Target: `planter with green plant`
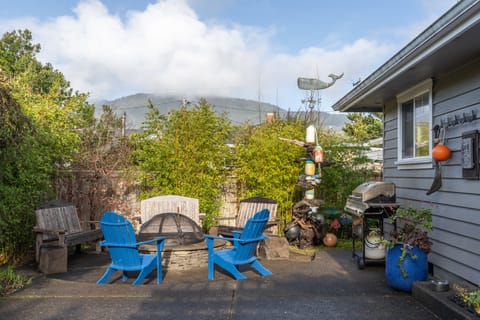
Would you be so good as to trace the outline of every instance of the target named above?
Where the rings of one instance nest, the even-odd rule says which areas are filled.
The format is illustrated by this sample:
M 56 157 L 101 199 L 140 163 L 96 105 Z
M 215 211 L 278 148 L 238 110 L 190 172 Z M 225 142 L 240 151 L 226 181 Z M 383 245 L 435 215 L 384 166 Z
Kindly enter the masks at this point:
M 454 284 L 452 288 L 454 292 L 454 295 L 449 297 L 453 302 L 476 315 L 478 317 L 480 317 L 480 287 L 475 290 L 470 290 L 461 286 L 462 285 Z
M 430 208 L 399 207 L 389 219 L 393 223 L 397 224 L 397 229 L 390 232 L 391 240 L 383 240 L 387 247 L 385 270 L 387 282 L 393 288 L 404 291 L 411 291 L 413 282 L 418 281 L 425 281 L 428 277 L 428 261 L 427 256 L 431 251 L 432 244 L 428 237 L 428 232 L 432 230 L 432 213 Z

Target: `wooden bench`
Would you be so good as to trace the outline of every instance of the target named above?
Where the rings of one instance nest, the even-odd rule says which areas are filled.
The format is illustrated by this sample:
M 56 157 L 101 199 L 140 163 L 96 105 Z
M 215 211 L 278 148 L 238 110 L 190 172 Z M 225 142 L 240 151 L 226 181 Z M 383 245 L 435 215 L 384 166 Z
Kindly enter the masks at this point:
M 97 225 L 95 229 L 82 228 L 75 206 L 70 204 L 65 204 L 59 207 L 58 203 L 50 203 L 40 208 L 35 211 L 36 217 L 36 225 L 33 230 L 36 234 L 36 262 L 40 261 L 40 257 L 42 246 L 51 246 L 53 245 L 62 246 L 66 249 L 71 246 L 76 246 L 77 252 L 80 250 L 82 244 L 93 241 L 97 242 L 97 251 L 100 251 L 100 241 L 103 237 L 102 231 Z M 87 220 L 86 224 L 92 224 L 93 222 Z
M 278 235 L 278 227 L 279 221 L 276 217 L 278 204 L 276 200 L 260 197 L 246 198 L 240 202 L 238 214 L 234 217 L 222 217 L 217 219 L 221 222 L 231 220 L 235 221 L 233 226 L 230 224 L 221 224 L 211 229 L 217 229 L 212 232 L 223 236 L 230 237 L 233 235 L 232 230 L 241 230 L 245 225 L 248 219 L 254 216 L 254 214 L 264 209 L 269 209 L 269 218 L 264 233 L 272 235 Z

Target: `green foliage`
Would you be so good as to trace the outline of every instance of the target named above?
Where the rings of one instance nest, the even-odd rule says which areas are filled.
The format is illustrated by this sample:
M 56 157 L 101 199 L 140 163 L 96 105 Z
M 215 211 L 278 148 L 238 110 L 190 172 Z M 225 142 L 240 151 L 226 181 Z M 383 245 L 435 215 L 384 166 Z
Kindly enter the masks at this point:
M 467 306 L 472 307 L 479 315 L 480 313 L 480 289 L 478 289 L 473 291 L 467 292 L 469 291 L 464 291 L 461 295 L 462 299 L 463 299 Z
M 133 184 L 132 177 L 127 169 L 130 163 L 131 146 L 127 138 L 122 136 L 122 119 L 116 115 L 109 106 L 104 105 L 99 119 L 93 118 L 93 109 L 85 109 L 82 117 L 84 126 L 79 135 L 80 143 L 78 149 L 72 153 L 72 160 L 68 170 L 63 171 L 58 183 L 64 188 L 71 188 L 75 190 L 71 200 L 66 194 L 64 199 L 74 203 L 81 203 L 84 208 L 88 208 L 89 220 L 98 220 L 101 214 L 107 210 L 114 210 L 126 214 L 133 214 L 130 204 L 123 196 L 122 189 Z M 118 183 L 117 177 L 121 177 L 122 183 Z
M 355 142 L 360 143 L 364 143 L 368 141 L 373 139 L 382 137 L 383 127 L 381 119 L 381 113 L 351 113 L 346 116 L 351 121 L 344 124 L 343 131 Z
M 159 195 L 172 194 L 182 195 L 199 199 L 201 212 L 206 212 L 206 217 L 203 228 L 208 229 L 213 223 L 213 219 L 217 216 L 221 203 L 222 188 L 227 177 L 226 164 L 231 156 L 231 150 L 227 143 L 230 137 L 231 125 L 225 116 L 217 116 L 206 101 L 202 99 L 198 104 L 189 109 L 184 106 L 179 109 L 170 111 L 165 117 L 150 103 L 149 107 L 150 111 L 144 124 L 144 131 L 140 134 L 132 136 L 132 141 L 135 147 L 133 160 L 139 170 L 142 188 L 142 198 L 146 198 Z
M 13 266 L 9 265 L 8 267 L 0 268 L 0 297 L 5 296 L 12 293 L 17 290 L 31 283 L 31 279 L 15 272 Z
M 408 207 L 399 207 L 390 218 L 391 223 L 397 222 L 397 226 L 401 222 L 404 224 L 396 231 L 392 231 L 391 234 L 393 238 L 390 242 L 393 244 L 398 243 L 402 243 L 410 246 L 414 246 L 418 247 L 426 253 L 431 252 L 431 243 L 428 237 L 428 232 L 432 230 L 432 212 L 430 208 L 426 207 L 422 208 Z
M 432 231 L 432 212 L 430 208 L 426 207 L 421 208 L 409 207 L 399 207 L 395 212 L 390 218 L 391 222 L 393 222 L 398 219 L 403 219 L 407 220 L 406 223 L 410 224 L 412 228 L 424 228 L 428 231 Z
M 255 127 L 246 126 L 239 136 L 236 142 L 237 175 L 242 188 L 240 197 L 263 196 L 277 200 L 279 204 L 280 219 L 285 224 L 292 220 L 292 206 L 303 197 L 304 190 L 297 187 L 298 177 L 304 172 L 304 163 L 298 163 L 294 160 L 305 156 L 306 149 L 279 139 L 284 138 L 303 141 L 306 125 L 305 121 L 292 119 L 277 119 L 270 123 L 264 123 Z M 327 207 L 343 208 L 347 197 L 356 186 L 372 177 L 373 173 L 368 166 L 369 161 L 363 154 L 364 148 L 348 145 L 343 137 L 330 131 L 322 131 L 318 130 L 318 139 L 324 151 L 325 157 L 333 165 L 322 167 L 322 181 L 316 191 L 317 196 L 324 200 Z
M 40 52 L 40 44 L 32 44 L 32 33 L 28 30 L 19 30 L 5 33 L 0 41 L 0 68 L 6 75 L 14 76 L 25 71 L 29 62 L 35 59 L 35 55 Z
M 350 195 L 352 190 L 360 184 L 371 179 L 374 174 L 370 160 L 364 156 L 365 148 L 358 146 L 352 146 L 345 137 L 334 133 L 330 131 L 322 131 L 319 135 L 319 141 L 324 151 L 324 156 L 326 160 L 330 161 L 332 165 L 322 167 L 322 181 L 319 187 L 319 195 L 325 202 L 325 206 L 342 209 L 346 202 L 348 195 Z
M 32 121 L 22 112 L 21 107 L 4 88 L 0 88 L 0 99 L 3 111 L 2 125 L 4 136 L 0 156 L 0 199 L 0 263 L 15 256 L 30 246 L 33 238 L 31 228 L 34 223 L 33 210 L 44 193 L 50 186 L 50 168 L 45 163 L 44 147 L 37 141 L 37 131 L 33 129 Z M 8 132 L 9 128 L 14 128 L 15 132 Z M 12 138 L 11 134 L 16 135 L 16 138 Z
M 284 224 L 291 220 L 293 206 L 298 196 L 299 191 L 296 186 L 299 175 L 303 169 L 303 164 L 294 162 L 295 159 L 304 156 L 304 150 L 300 147 L 279 139 L 279 138 L 296 139 L 303 139 L 305 127 L 304 122 L 291 119 L 285 120 L 277 119 L 273 122 L 263 123 L 254 127 L 246 125 L 237 137 L 236 146 L 236 175 L 241 186 L 240 199 L 257 196 L 271 198 L 278 202 L 278 216 Z
M 398 231 L 394 230 L 391 233 L 392 239 L 383 241 L 387 246 L 391 248 L 397 243 L 403 244 L 401 251 L 402 253 L 397 262 L 397 264 L 404 278 L 409 277 L 404 267 L 404 262 L 407 256 L 410 256 L 412 260 L 418 259 L 409 248 L 413 247 L 417 247 L 422 250 L 427 254 L 431 252 L 432 243 L 430 241 L 428 237 L 428 231 L 432 231 L 432 212 L 430 208 L 400 207 L 395 212 L 389 219 L 391 223 L 397 223 L 397 227 L 400 222 L 403 222 L 403 226 Z
M 88 116 L 93 117 L 93 109 L 86 101 L 87 96 L 83 94 L 73 93 L 63 75 L 49 64 L 43 65 L 34 56 L 41 50 L 39 45 L 31 43 L 32 37 L 29 30 L 6 33 L 0 40 L 0 75 L 2 82 L 0 93 L 1 118 L 0 141 L 1 148 L 0 163 L 1 170 L 0 175 L 0 263 L 13 259 L 31 247 L 33 242 L 34 209 L 42 202 L 54 197 L 54 180 L 58 169 L 70 164 L 74 153 L 79 149 L 80 141 L 79 134 L 88 122 Z

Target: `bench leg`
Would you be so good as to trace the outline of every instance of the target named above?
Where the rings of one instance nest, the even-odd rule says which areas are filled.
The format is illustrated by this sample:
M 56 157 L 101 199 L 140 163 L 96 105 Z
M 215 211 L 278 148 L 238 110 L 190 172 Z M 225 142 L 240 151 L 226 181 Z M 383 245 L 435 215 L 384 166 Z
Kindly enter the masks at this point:
M 39 263 L 40 259 L 40 250 L 43 243 L 43 235 L 38 233 L 37 232 L 36 240 L 35 257 L 35 262 L 38 263 Z

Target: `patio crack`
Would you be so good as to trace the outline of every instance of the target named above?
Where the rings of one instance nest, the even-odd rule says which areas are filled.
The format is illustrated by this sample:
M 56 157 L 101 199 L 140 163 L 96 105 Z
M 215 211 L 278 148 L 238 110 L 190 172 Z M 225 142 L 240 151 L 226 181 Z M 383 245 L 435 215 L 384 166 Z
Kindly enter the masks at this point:
M 233 320 L 234 318 L 234 308 L 236 300 L 236 293 L 238 285 L 238 281 L 235 281 L 232 292 L 232 296 L 230 305 L 228 315 L 228 320 Z

